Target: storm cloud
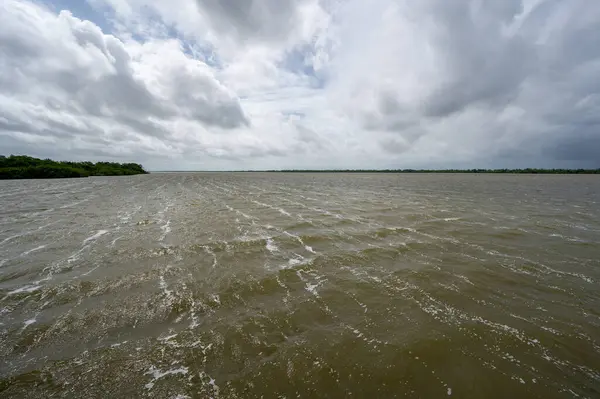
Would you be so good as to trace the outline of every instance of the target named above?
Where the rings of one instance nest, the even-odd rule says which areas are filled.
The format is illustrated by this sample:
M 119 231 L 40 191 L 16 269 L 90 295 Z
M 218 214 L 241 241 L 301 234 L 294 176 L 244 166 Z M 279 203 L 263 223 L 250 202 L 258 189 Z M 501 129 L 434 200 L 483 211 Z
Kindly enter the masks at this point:
M 473 167 L 600 167 L 600 79 L 600 5 L 589 1 L 527 0 L 488 1 L 296 0 L 174 0 L 168 3 L 149 0 L 88 0 L 86 9 L 69 0 L 60 3 L 7 0 L 0 5 L 0 151 L 66 159 L 101 158 L 142 162 L 151 169 L 203 169 Z

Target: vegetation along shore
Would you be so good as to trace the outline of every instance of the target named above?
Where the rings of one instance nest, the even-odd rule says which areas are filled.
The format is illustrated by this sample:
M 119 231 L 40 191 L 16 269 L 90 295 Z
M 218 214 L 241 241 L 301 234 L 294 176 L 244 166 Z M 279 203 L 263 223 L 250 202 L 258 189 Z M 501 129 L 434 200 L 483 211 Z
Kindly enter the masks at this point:
M 17 156 L 13 155 L 6 157 L 0 155 L 0 179 L 33 179 L 56 178 L 68 178 L 98 176 L 115 176 L 145 174 L 148 173 L 140 164 L 132 163 L 99 162 L 95 163 L 91 162 L 81 162 L 55 161 L 48 159 L 42 159 L 26 156 Z

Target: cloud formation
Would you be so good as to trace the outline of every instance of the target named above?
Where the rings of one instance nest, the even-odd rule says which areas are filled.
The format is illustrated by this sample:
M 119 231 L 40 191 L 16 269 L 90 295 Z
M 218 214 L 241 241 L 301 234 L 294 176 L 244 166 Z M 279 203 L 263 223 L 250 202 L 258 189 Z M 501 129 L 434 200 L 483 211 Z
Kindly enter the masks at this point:
M 600 6 L 585 0 L 425 1 L 391 0 L 232 0 L 87 0 L 86 13 L 74 2 L 44 3 L 27 0 L 5 0 L 0 6 L 0 146 L 3 153 L 21 153 L 65 159 L 111 159 L 141 162 L 151 169 L 370 168 L 419 167 L 600 167 L 600 55 L 597 33 L 600 29 Z

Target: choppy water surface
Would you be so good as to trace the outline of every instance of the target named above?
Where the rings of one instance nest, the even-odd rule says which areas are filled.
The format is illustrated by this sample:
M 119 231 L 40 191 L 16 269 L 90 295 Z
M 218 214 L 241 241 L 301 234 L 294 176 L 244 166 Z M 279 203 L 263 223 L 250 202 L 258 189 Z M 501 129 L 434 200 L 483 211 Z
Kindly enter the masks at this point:
M 561 398 L 600 397 L 600 180 L 594 176 L 313 174 L 249 174 L 203 173 L 45 181 L 0 181 L 0 397 L 129 397 L 192 398 L 359 397 Z

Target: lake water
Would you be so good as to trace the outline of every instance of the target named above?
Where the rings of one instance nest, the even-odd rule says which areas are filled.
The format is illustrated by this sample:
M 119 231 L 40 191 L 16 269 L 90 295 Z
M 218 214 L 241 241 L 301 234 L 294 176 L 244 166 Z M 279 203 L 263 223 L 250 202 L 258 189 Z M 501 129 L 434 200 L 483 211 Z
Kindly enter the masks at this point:
M 530 175 L 175 173 L 125 177 L 0 182 L 0 396 L 7 398 L 43 397 L 270 398 L 322 397 L 389 398 L 543 398 L 600 397 L 600 176 Z

